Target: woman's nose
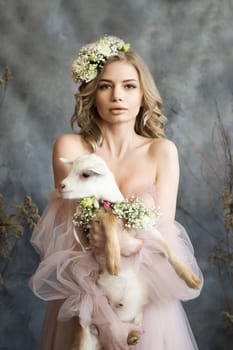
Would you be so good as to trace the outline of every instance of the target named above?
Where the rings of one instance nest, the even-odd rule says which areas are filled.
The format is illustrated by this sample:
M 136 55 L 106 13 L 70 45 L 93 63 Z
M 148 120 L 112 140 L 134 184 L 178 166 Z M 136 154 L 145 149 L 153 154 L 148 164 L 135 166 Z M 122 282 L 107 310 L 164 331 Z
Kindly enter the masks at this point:
M 112 101 L 115 102 L 122 101 L 122 99 L 123 99 L 121 90 L 118 88 L 114 88 L 112 92 Z
M 113 98 L 113 102 L 123 101 L 122 100 L 122 98 L 114 96 Z

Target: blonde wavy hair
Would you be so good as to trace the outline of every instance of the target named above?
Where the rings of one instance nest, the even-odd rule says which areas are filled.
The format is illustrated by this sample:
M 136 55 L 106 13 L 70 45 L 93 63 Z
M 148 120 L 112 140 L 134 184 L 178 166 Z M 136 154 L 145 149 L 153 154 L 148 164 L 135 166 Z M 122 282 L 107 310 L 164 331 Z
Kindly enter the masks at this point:
M 157 138 L 166 137 L 164 129 L 166 118 L 162 114 L 161 110 L 163 103 L 152 76 L 147 66 L 139 55 L 133 51 L 129 51 L 125 52 L 119 52 L 117 56 L 112 56 L 107 60 L 103 69 L 99 73 L 95 79 L 87 83 L 83 83 L 80 85 L 78 93 L 75 94 L 76 103 L 74 112 L 71 118 L 71 126 L 73 130 L 76 122 L 81 131 L 79 133 L 91 146 L 94 152 L 97 146 L 101 145 L 103 138 L 101 123 L 101 119 L 94 104 L 97 85 L 103 74 L 105 67 L 113 62 L 118 61 L 125 62 L 133 65 L 138 72 L 140 84 L 143 92 L 143 97 L 142 106 L 137 116 L 134 128 L 136 133 L 139 135 L 150 138 Z

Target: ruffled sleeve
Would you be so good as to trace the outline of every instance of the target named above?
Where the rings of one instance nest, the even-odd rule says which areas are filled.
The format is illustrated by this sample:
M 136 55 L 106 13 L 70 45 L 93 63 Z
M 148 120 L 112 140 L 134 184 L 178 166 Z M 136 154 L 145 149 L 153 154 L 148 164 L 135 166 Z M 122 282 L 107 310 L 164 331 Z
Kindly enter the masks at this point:
M 40 256 L 41 260 L 54 253 L 63 250 L 70 249 L 74 246 L 75 242 L 72 232 L 73 229 L 72 218 L 75 206 L 75 200 L 70 200 L 62 199 L 59 195 L 58 191 L 54 190 L 49 197 L 48 204 L 38 224 L 33 231 L 32 236 L 30 241 L 33 246 L 37 252 Z
M 86 325 L 93 321 L 93 310 L 98 310 L 99 314 L 105 314 L 103 318 L 99 317 L 99 322 L 112 322 L 116 316 L 111 309 L 103 292 L 96 284 L 99 271 L 99 267 L 91 251 L 77 251 L 77 244 L 74 238 L 72 218 L 75 208 L 75 201 L 61 199 L 56 191 L 51 194 L 48 205 L 38 225 L 32 235 L 31 242 L 41 257 L 41 262 L 30 280 L 29 284 L 35 295 L 44 300 L 54 300 L 63 299 L 64 301 L 58 316 L 60 320 L 67 320 L 75 316 L 79 316 L 82 324 Z M 180 279 L 159 248 L 148 229 L 137 231 L 137 237 L 143 240 L 143 245 L 139 253 L 126 259 L 122 257 L 123 265 L 131 267 L 146 284 L 150 301 L 154 303 L 172 300 L 186 300 L 194 298 L 199 295 L 201 287 L 197 290 L 191 289 Z M 178 222 L 166 222 L 160 219 L 155 225 L 166 241 L 170 244 L 176 255 L 181 261 L 189 266 L 199 277 L 203 281 L 202 275 L 195 258 L 193 248 L 185 230 Z
M 140 231 L 138 234 L 138 238 L 142 239 L 144 243 L 138 257 L 135 261 L 138 269 L 147 286 L 150 298 L 154 302 L 167 301 L 176 299 L 184 301 L 195 298 L 199 295 L 203 285 L 203 276 L 196 260 L 191 242 L 183 226 L 176 221 L 172 222 L 168 222 L 160 220 L 154 227 L 159 230 L 163 237 L 171 247 L 173 251 L 179 260 L 190 268 L 190 270 L 196 274 L 202 282 L 198 289 L 193 289 L 187 286 L 187 285 L 178 275 L 159 248 L 159 247 L 151 236 L 149 231 Z
M 50 195 L 47 208 L 44 212 L 39 223 L 33 232 L 31 242 L 41 258 L 40 264 L 29 282 L 29 286 L 35 295 L 45 301 L 58 300 L 64 300 L 58 315 L 59 320 L 65 321 L 75 316 L 79 316 L 81 324 L 85 326 L 89 324 L 94 320 L 95 324 L 110 323 L 117 319 L 102 291 L 96 284 L 99 271 L 99 267 L 90 251 L 81 251 L 77 250 L 77 244 L 74 238 L 72 218 L 75 208 L 75 201 L 61 199 L 56 190 Z
M 180 300 L 185 301 L 198 297 L 203 286 L 203 276 L 194 254 L 193 246 L 185 229 L 180 223 L 175 220 L 165 220 L 161 212 L 161 215 L 152 228 L 143 230 L 138 230 L 136 236 L 143 241 L 142 248 L 138 254 L 129 258 L 125 259 L 125 264 L 133 266 L 135 271 L 139 273 L 140 277 L 147 287 L 150 301 L 154 303 L 163 302 L 174 300 Z M 161 234 L 164 240 L 169 244 L 177 258 L 184 264 L 188 266 L 192 272 L 198 276 L 201 282 L 199 289 L 192 289 L 179 277 L 174 269 L 163 254 L 161 249 L 154 239 L 150 232 L 154 229 L 158 230 Z M 159 204 L 156 199 L 156 189 L 154 184 L 134 194 L 134 196 L 142 198 L 148 207 L 159 208 Z

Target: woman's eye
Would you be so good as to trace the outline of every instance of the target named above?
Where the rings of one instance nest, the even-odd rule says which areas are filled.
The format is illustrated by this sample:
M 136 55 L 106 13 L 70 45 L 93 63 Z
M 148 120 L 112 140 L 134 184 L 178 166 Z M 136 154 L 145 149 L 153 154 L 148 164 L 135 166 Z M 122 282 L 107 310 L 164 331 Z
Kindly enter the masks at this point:
M 111 85 L 109 84 L 102 84 L 98 86 L 98 89 L 103 90 L 111 88 Z
M 128 89 L 134 89 L 137 87 L 133 84 L 128 84 L 124 86 Z

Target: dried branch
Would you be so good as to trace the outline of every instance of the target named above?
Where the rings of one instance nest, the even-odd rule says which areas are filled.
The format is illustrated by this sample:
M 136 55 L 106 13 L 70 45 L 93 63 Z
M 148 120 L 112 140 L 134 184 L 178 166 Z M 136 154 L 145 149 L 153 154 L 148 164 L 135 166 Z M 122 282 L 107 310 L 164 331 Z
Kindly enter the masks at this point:
M 216 104 L 217 114 L 217 125 L 223 153 L 224 153 L 224 184 L 221 195 L 222 201 L 222 213 L 224 229 L 222 236 L 216 240 L 216 243 L 209 257 L 209 264 L 218 269 L 219 277 L 224 296 L 225 306 L 224 316 L 233 330 L 233 300 L 232 296 L 233 284 L 233 157 L 231 147 L 231 139 L 229 134 L 226 130 L 223 123 L 222 118 L 217 106 Z
M 25 231 L 26 226 L 33 229 L 37 223 L 40 217 L 38 212 L 38 208 L 36 204 L 32 202 L 32 200 L 29 196 L 25 196 L 23 204 L 15 204 L 11 206 L 15 211 L 12 213 L 8 214 L 5 209 L 3 196 L 0 193 L 0 259 L 1 263 L 0 270 L 0 285 L 3 284 L 3 277 L 7 269 L 9 263 L 17 248 L 19 240 L 21 239 Z
M 8 66 L 6 66 L 2 75 L 0 78 L 0 86 L 2 86 L 2 91 L 0 97 L 0 108 L 2 104 L 6 93 L 7 87 L 9 80 L 13 79 L 12 73 L 11 72 Z
M 217 269 L 220 284 L 223 292 L 225 306 L 224 319 L 227 320 L 232 330 L 233 330 L 233 255 L 233 157 L 231 143 L 231 138 L 225 127 L 220 112 L 216 103 L 217 119 L 212 134 L 213 149 L 215 150 L 215 155 L 221 154 L 220 160 L 224 162 L 224 166 L 221 169 L 221 174 L 217 171 L 203 153 L 197 147 L 190 136 L 186 135 L 188 141 L 207 169 L 209 169 L 217 182 L 218 186 L 213 187 L 208 179 L 204 179 L 208 187 L 212 189 L 219 197 L 222 205 L 219 214 L 216 216 L 220 225 L 217 237 L 205 227 L 193 216 L 187 210 L 182 207 L 180 208 L 198 225 L 214 239 L 215 243 L 211 253 L 208 258 L 209 265 Z M 196 179 L 196 177 L 190 168 L 187 160 L 182 155 L 182 159 L 190 174 Z

